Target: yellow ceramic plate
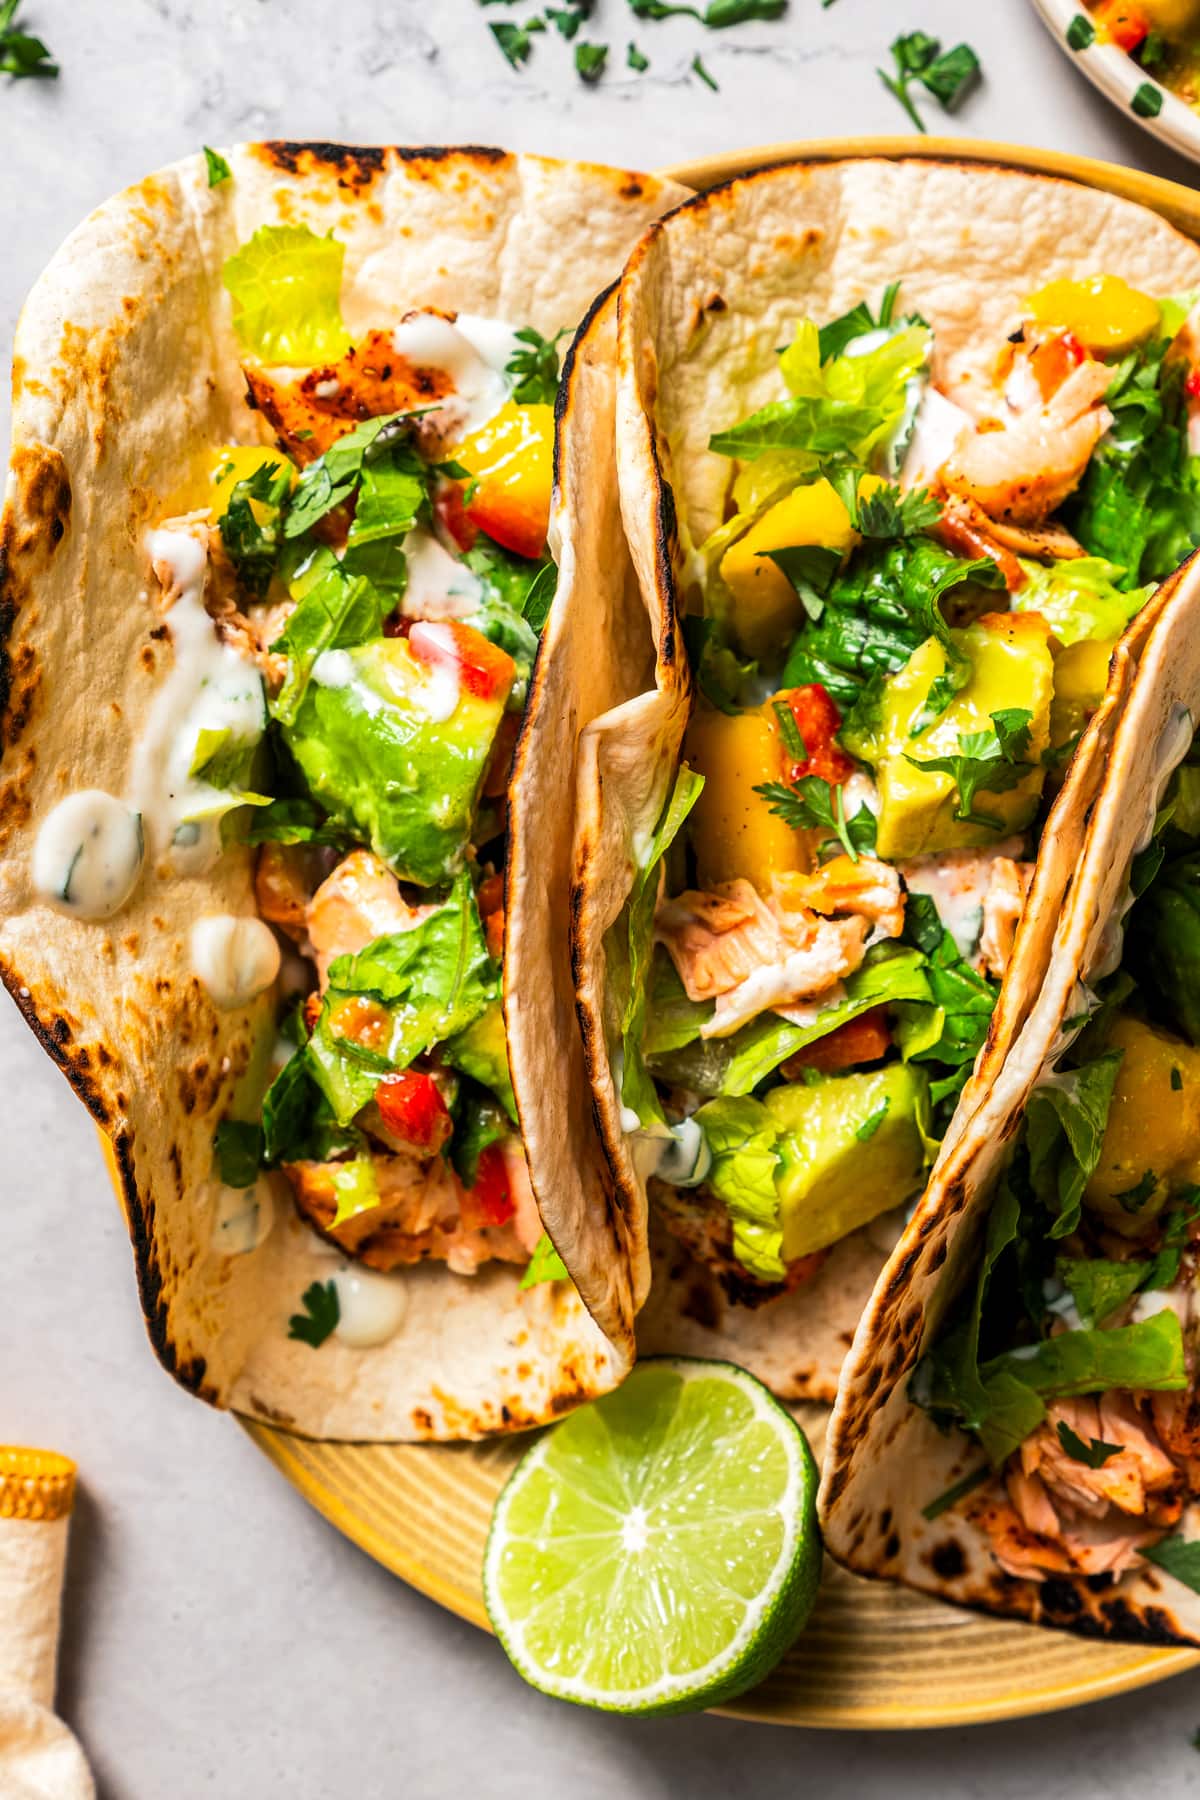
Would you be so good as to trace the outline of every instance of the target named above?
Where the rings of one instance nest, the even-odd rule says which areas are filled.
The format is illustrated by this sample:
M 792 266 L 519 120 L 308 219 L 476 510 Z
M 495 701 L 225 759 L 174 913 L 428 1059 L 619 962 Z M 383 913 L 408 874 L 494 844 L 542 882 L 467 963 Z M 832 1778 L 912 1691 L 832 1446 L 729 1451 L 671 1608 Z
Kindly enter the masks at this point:
M 1189 1652 L 1106 1645 L 969 1614 L 887 1585 L 864 1582 L 831 1566 L 809 1629 L 770 1680 L 739 1705 L 736 1716 L 768 1722 L 856 1729 L 945 1726 L 1040 1713 L 1130 1690 L 1193 1666 L 1200 1658 Z M 481 1628 L 486 1628 L 479 1573 L 491 1506 L 525 1441 L 453 1446 L 371 1446 L 307 1441 L 275 1429 L 242 1421 L 252 1438 L 305 1498 L 367 1553 L 415 1587 Z M 1156 178 L 1081 158 L 960 139 L 891 138 L 777 145 L 680 165 L 667 173 L 700 188 L 777 160 L 914 155 L 1000 163 L 1105 188 L 1148 205 L 1200 240 L 1200 195 Z

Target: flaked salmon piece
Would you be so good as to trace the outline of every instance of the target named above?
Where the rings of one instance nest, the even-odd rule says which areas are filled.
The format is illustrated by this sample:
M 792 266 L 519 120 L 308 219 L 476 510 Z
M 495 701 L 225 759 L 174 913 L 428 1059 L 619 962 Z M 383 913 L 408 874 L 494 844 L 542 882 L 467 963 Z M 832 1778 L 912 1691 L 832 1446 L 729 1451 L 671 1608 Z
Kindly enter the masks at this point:
M 267 843 L 260 848 L 255 870 L 255 892 L 257 908 L 261 917 L 278 927 L 302 949 L 308 950 L 307 912 L 315 884 L 313 880 L 313 860 L 307 846 Z
M 1177 1522 L 1182 1510 L 1182 1473 L 1158 1440 L 1153 1425 L 1133 1395 L 1114 1390 L 1097 1397 L 1082 1396 L 1056 1401 L 1049 1408 L 1045 1420 L 1010 1459 L 1006 1473 L 1007 1503 L 988 1497 L 972 1513 L 986 1531 L 998 1561 L 1012 1575 L 1040 1581 L 1048 1573 L 1119 1574 L 1137 1564 L 1139 1551 L 1156 1541 Z M 1119 1446 L 1097 1469 L 1070 1455 L 1058 1432 L 1062 1425 L 1087 1446 L 1095 1442 Z
M 370 418 L 435 405 L 455 394 L 453 377 L 442 367 L 416 365 L 398 353 L 390 331 L 371 331 L 336 363 L 303 371 L 244 367 L 244 373 L 252 405 L 261 411 L 286 453 L 301 464 L 312 462 L 358 424 Z
M 853 913 L 865 917 L 879 928 L 878 935 L 892 938 L 901 934 L 904 922 L 904 892 L 898 871 L 891 865 L 869 856 L 860 856 L 856 863 L 844 854 L 836 856 L 810 873 L 787 872 L 776 877 L 772 898 L 783 916 L 795 908 L 808 909 L 824 917 Z
M 997 856 L 992 859 L 988 884 L 983 895 L 983 924 L 978 947 L 978 966 L 982 972 L 1003 979 L 1014 947 L 1016 933 L 1034 875 L 1035 865 L 1030 862 L 1020 862 L 1008 857 Z
M 337 1164 L 300 1162 L 284 1165 L 299 1210 L 323 1236 L 369 1267 L 384 1271 L 429 1260 L 446 1262 L 455 1273 L 472 1274 L 488 1260 L 525 1264 L 541 1233 L 540 1219 L 534 1231 L 527 1204 L 520 1198 L 506 1145 L 506 1158 L 518 1213 L 506 1225 L 469 1231 L 461 1222 L 462 1191 L 451 1167 L 439 1156 L 426 1163 L 405 1155 L 372 1156 L 380 1203 L 334 1226 L 338 1202 L 334 1179 Z
M 306 909 L 306 931 L 318 969 L 321 990 L 327 985 L 329 965 L 336 956 L 355 953 L 380 937 L 414 928 L 433 908 L 429 906 L 411 908 L 402 896 L 397 879 L 372 852 L 361 849 L 351 852 L 318 887 Z
M 997 397 L 1003 413 L 960 441 L 939 474 L 945 489 L 975 503 L 990 518 L 1010 521 L 1021 526 L 1039 526 L 1075 489 L 1100 438 L 1112 423 L 1112 416 L 1102 399 L 1112 377 L 1106 365 L 1090 359 L 1075 366 L 1048 400 L 1039 394 L 1020 394 L 1021 410 L 1014 410 L 1012 398 Z
M 740 878 L 708 892 L 689 891 L 658 906 L 655 937 L 666 946 L 691 1000 L 715 1000 L 713 1016 L 702 1026 L 702 1036 L 724 1036 L 760 1012 L 824 996 L 863 962 L 870 921 L 862 913 L 843 918 L 825 918 L 804 905 L 781 905 L 776 893 L 766 902 L 750 882 Z
M 1025 575 L 1010 548 L 1002 544 L 992 522 L 980 507 L 958 495 L 946 495 L 942 501 L 942 516 L 931 528 L 931 534 L 947 549 L 958 555 L 973 559 L 986 558 L 996 563 L 1008 592 L 1017 592 L 1025 584 Z

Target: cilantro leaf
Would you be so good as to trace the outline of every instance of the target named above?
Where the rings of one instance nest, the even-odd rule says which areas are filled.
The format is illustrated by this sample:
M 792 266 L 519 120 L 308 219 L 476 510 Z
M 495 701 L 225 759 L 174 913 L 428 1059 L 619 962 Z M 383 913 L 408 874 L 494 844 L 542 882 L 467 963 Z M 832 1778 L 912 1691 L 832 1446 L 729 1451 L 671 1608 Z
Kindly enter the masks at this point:
M 786 0 L 709 0 L 703 15 L 703 24 L 712 29 L 720 29 L 752 21 L 769 21 L 779 18 L 786 9 Z
M 627 65 L 637 73 L 645 72 L 650 66 L 650 61 L 638 47 L 635 42 L 629 41 L 627 48 Z
M 251 476 L 235 483 L 225 510 L 218 521 L 222 543 L 240 580 L 252 595 L 260 596 L 265 593 L 275 567 L 282 541 L 282 517 L 291 485 L 292 469 L 284 458 L 279 462 L 260 465 Z
M 570 1279 L 566 1267 L 547 1233 L 543 1232 L 535 1247 L 519 1284 L 519 1289 L 524 1290 L 546 1282 Z
M 935 97 L 946 111 L 954 111 L 981 77 L 981 66 L 975 52 L 963 42 L 943 54 L 939 40 L 922 31 L 914 31 L 897 37 L 890 46 L 895 71 L 876 70 L 881 80 L 902 106 L 917 130 L 923 133 L 928 129 L 916 108 L 910 92 L 911 82 L 918 81 Z
M 217 1126 L 214 1134 L 213 1149 L 220 1180 L 227 1186 L 237 1189 L 249 1188 L 257 1181 L 263 1153 L 263 1134 L 261 1124 L 225 1118 Z
M 871 1112 L 867 1116 L 856 1129 L 854 1134 L 856 1139 L 863 1142 L 868 1141 L 873 1137 L 885 1120 L 890 1107 L 890 1099 L 886 1098 Z
M 905 752 L 905 760 L 918 769 L 946 773 L 952 777 L 958 790 L 958 802 L 953 816 L 956 820 L 1000 831 L 1006 829 L 1006 821 L 997 815 L 975 811 L 974 804 L 976 793 L 980 790 L 997 793 L 1011 790 L 1030 774 L 1033 766 L 1018 760 L 1030 743 L 1032 713 L 1026 709 L 1010 708 L 991 714 L 991 728 L 987 731 L 959 734 L 957 754 L 930 758 L 917 758 Z
M 514 352 L 506 365 L 506 372 L 514 381 L 512 399 L 518 404 L 554 404 L 557 392 L 559 373 L 558 342 L 569 332 L 568 327 L 548 340 L 530 326 L 514 332 L 516 339 L 524 347 Z
M 232 171 L 228 161 L 216 151 L 206 145 L 203 146 L 209 189 L 213 188 L 231 179 Z
M 59 73 L 59 66 L 51 60 L 51 54 L 42 40 L 26 32 L 16 24 L 16 15 L 23 0 L 4 0 L 0 7 L 0 73 L 7 74 L 15 79 L 28 78 L 55 78 Z
M 1099 1439 L 1091 1438 L 1087 1444 L 1079 1436 L 1065 1421 L 1059 1420 L 1056 1426 L 1057 1435 L 1064 1450 L 1069 1457 L 1093 1469 L 1099 1469 L 1113 1456 L 1119 1454 L 1124 1447 L 1118 1444 L 1111 1444 Z
M 843 788 L 817 776 L 805 776 L 792 787 L 776 782 L 764 783 L 753 790 L 769 802 L 771 811 L 782 818 L 794 830 L 818 830 L 827 826 L 828 833 L 819 846 L 822 851 L 836 841 L 851 860 L 857 864 L 861 851 L 873 851 L 876 845 L 876 818 L 869 808 L 862 804 L 850 817 L 846 815 Z
M 576 70 L 582 81 L 590 85 L 598 83 L 604 73 L 607 60 L 608 45 L 582 41 L 576 45 L 574 53 L 574 62 Z
M 1150 1561 L 1196 1593 L 1200 1593 L 1200 1540 L 1188 1540 L 1179 1535 L 1174 1535 L 1152 1546 L 1141 1549 L 1139 1553 L 1143 1558 Z
M 497 44 L 511 67 L 516 71 L 529 58 L 533 46 L 528 26 L 523 27 L 509 22 L 489 23 L 489 28 Z
M 314 1282 L 304 1292 L 301 1299 L 303 1311 L 290 1317 L 288 1335 L 290 1339 L 300 1340 L 315 1348 L 320 1346 L 334 1331 L 340 1319 L 340 1305 L 335 1282 L 331 1279 L 324 1282 Z
M 941 506 L 926 489 L 913 489 L 903 493 L 897 485 L 890 483 L 876 488 L 864 495 L 857 495 L 852 521 L 862 537 L 882 540 L 915 537 L 941 518 Z
M 701 56 L 697 53 L 692 60 L 691 66 L 692 70 L 709 89 L 714 92 L 719 91 L 719 84 L 703 63 Z
M 594 9 L 594 0 L 570 0 L 570 4 L 562 8 L 546 7 L 546 18 L 554 23 L 561 35 L 568 40 L 574 38 L 581 26 L 591 15 Z
M 423 484 L 429 480 L 429 471 L 413 449 L 403 442 L 411 421 L 429 408 L 424 408 L 369 418 L 341 437 L 323 454 L 304 468 L 294 490 L 284 526 L 285 538 L 296 539 L 309 531 L 332 510 L 357 494 L 369 464 L 389 456 L 394 477 L 408 476 Z M 386 503 L 385 496 L 377 492 L 372 503 L 377 507 Z
M 322 550 L 303 566 L 303 574 L 289 585 L 297 602 L 272 650 L 288 656 L 288 672 L 282 689 L 271 701 L 272 716 L 287 727 L 295 723 L 318 657 L 327 650 L 352 647 L 380 636 L 385 601 L 363 576 L 353 577 L 332 553 Z

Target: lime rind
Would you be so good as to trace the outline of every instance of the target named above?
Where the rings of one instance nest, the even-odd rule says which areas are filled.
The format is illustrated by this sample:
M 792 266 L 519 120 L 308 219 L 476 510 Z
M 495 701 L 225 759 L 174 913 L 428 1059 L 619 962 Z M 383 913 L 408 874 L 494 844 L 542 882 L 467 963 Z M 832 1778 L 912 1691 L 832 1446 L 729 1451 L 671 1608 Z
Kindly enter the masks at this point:
M 606 1710 L 638 1714 L 692 1711 L 732 1699 L 760 1681 L 786 1652 L 809 1615 L 819 1581 L 821 1554 L 815 1507 L 817 1469 L 807 1442 L 794 1420 L 756 1379 L 734 1365 L 687 1358 L 659 1358 L 640 1363 L 623 1388 L 582 1410 L 538 1440 L 518 1466 L 496 1504 L 484 1562 L 484 1595 L 491 1621 L 510 1659 L 525 1679 L 547 1695 Z

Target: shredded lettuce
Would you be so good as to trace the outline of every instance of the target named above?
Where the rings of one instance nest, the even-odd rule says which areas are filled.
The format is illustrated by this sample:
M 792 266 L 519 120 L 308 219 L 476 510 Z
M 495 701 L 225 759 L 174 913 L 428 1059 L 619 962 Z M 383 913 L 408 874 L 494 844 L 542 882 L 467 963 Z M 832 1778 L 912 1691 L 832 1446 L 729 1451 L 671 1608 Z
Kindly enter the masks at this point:
M 349 349 L 350 341 L 339 305 L 345 247 L 331 235 L 322 237 L 303 224 L 263 225 L 224 265 L 222 281 L 234 300 L 234 327 L 244 350 L 268 364 L 318 365 L 337 360 Z
M 903 323 L 849 339 L 838 353 L 822 360 L 821 333 L 810 319 L 799 325 L 793 342 L 780 356 L 780 369 L 792 398 L 765 406 L 745 420 L 711 436 L 711 450 L 749 462 L 771 452 L 802 452 L 824 460 L 849 460 L 866 467 L 876 452 L 884 453 L 914 407 L 913 386 L 925 376 L 933 335 L 922 323 Z
M 460 873 L 447 899 L 409 929 L 379 938 L 357 953 L 336 958 L 330 966 L 328 986 L 310 1042 L 288 1065 L 289 1069 L 304 1056 L 309 1073 L 329 1103 L 335 1122 L 345 1127 L 371 1099 L 383 1074 L 405 1068 L 420 1054 L 464 1029 L 499 998 L 499 972 L 488 952 L 469 875 Z M 367 1048 L 348 1032 L 353 1027 L 356 998 L 376 1002 L 383 1014 L 377 1047 Z M 346 1036 L 338 1026 L 342 1018 L 349 1019 Z
M 521 1291 L 547 1282 L 569 1279 L 569 1272 L 548 1235 L 544 1232 L 535 1247 L 519 1284 Z
M 1123 1052 L 1119 1049 L 1108 1052 L 1076 1068 L 1044 1076 L 1028 1102 L 1026 1133 L 1031 1181 L 1035 1191 L 1055 1217 L 1048 1233 L 1055 1240 L 1071 1234 L 1078 1226 L 1084 1190 L 1099 1161 L 1106 1124 Z
M 623 1106 L 636 1113 L 643 1127 L 665 1126 L 665 1117 L 644 1059 L 643 1044 L 646 1010 L 646 989 L 653 948 L 654 917 L 662 859 L 682 827 L 703 786 L 703 778 L 684 764 L 678 770 L 673 788 L 657 826 L 641 858 L 628 901 L 616 929 L 623 936 L 625 993 L 620 1022 L 621 1050 L 620 1092 Z
M 1123 588 L 1118 585 L 1124 571 L 1099 557 L 1081 557 L 1044 564 L 1022 558 L 1021 565 L 1026 577 L 1024 586 L 1011 597 L 1014 612 L 1038 612 L 1047 620 L 1054 635 L 1066 646 L 1084 640 L 1104 641 L 1117 638 L 1150 596 L 1152 587 Z
M 780 1163 L 777 1127 L 764 1106 L 752 1098 L 719 1097 L 705 1104 L 694 1115 L 714 1158 L 706 1184 L 725 1205 L 732 1224 L 734 1253 L 741 1264 L 760 1279 L 769 1282 L 781 1280 L 787 1272 L 782 1259 L 782 1234 L 776 1176 Z

